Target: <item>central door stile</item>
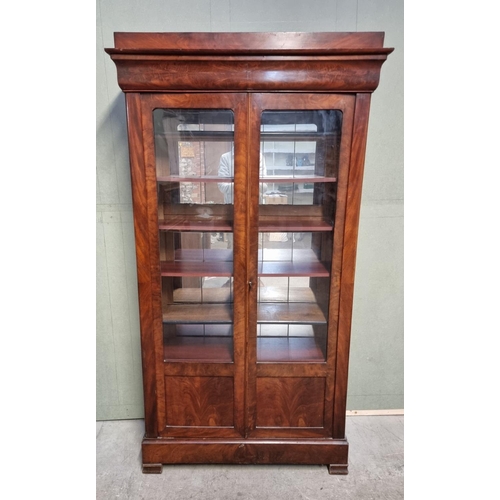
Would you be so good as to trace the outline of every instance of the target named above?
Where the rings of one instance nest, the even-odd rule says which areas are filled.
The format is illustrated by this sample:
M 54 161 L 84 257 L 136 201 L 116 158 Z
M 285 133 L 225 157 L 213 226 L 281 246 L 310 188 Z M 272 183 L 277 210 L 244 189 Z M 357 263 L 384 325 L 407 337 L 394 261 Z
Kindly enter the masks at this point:
M 155 257 L 151 259 L 151 282 L 155 284 L 152 300 L 156 360 L 158 364 L 155 397 L 157 407 L 158 433 L 159 437 L 240 438 L 245 434 L 245 385 L 247 281 L 246 267 L 247 201 L 246 176 L 247 144 L 247 98 L 245 93 L 214 94 L 210 93 L 191 93 L 187 94 L 150 94 L 142 97 L 144 157 L 146 177 L 149 181 L 147 195 Z M 229 182 L 221 181 L 223 157 L 230 160 Z M 229 193 L 230 199 L 217 202 L 226 186 L 230 186 Z M 200 173 L 190 172 L 203 164 L 207 170 Z M 224 142 L 232 142 L 232 146 L 220 151 Z M 225 236 L 221 244 L 216 241 L 218 234 Z M 232 115 L 232 127 L 226 118 Z M 228 251 L 221 247 L 227 241 Z M 227 288 L 221 283 L 225 278 Z
M 248 208 L 247 169 L 248 149 L 248 95 L 243 93 L 230 94 L 234 100 L 235 124 L 234 212 L 234 313 L 234 362 L 235 366 L 234 377 L 234 395 L 235 399 L 234 412 L 235 429 L 241 436 L 245 436 L 246 379 L 247 363 L 247 328 L 248 306 L 247 280 L 248 256 L 247 244 L 248 224 L 247 218 Z
M 247 167 L 247 177 L 248 215 L 247 219 L 248 229 L 247 260 L 247 285 L 248 301 L 247 324 L 247 362 L 246 399 L 246 420 L 245 437 L 249 436 L 255 428 L 256 422 L 256 394 L 257 358 L 256 341 L 257 319 L 258 284 L 258 206 L 259 202 L 258 189 L 259 176 L 260 134 L 260 113 L 255 112 L 254 94 L 249 93 L 247 98 L 248 112 L 248 144 Z

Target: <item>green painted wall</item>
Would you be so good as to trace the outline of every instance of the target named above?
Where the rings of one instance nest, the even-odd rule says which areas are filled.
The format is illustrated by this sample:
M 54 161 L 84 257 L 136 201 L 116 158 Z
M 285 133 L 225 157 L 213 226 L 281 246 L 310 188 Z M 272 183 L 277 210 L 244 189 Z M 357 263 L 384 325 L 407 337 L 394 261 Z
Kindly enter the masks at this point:
M 97 342 L 97 420 L 143 418 L 142 386 L 137 287 L 133 235 L 130 180 L 126 134 L 124 98 L 117 84 L 115 66 L 102 49 L 113 46 L 113 31 L 386 31 L 386 45 L 396 49 L 382 68 L 381 82 L 372 99 L 360 225 L 353 320 L 348 405 L 350 410 L 403 408 L 403 0 L 391 0 L 180 0 L 97 0 Z

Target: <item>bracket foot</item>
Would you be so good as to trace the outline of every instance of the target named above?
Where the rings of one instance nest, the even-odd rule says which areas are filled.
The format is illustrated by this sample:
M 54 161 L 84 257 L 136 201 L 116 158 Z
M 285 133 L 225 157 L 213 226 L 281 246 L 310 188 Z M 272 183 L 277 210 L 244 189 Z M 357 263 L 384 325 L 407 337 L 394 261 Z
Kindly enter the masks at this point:
M 151 464 L 143 464 L 142 467 L 142 472 L 145 474 L 161 474 L 162 472 L 162 468 L 163 468 L 162 464 L 153 463 Z
M 348 464 L 329 464 L 328 466 L 328 470 L 329 474 L 334 475 L 347 475 L 348 473 Z

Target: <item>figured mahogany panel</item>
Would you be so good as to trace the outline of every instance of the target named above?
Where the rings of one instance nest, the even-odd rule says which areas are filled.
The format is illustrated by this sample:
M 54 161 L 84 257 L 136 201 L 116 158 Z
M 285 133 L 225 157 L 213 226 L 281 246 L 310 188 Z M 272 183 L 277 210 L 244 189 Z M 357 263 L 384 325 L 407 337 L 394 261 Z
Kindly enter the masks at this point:
M 156 437 L 158 430 L 158 421 L 157 417 L 158 403 L 156 395 L 163 392 L 163 377 L 158 377 L 158 368 L 162 362 L 158 341 L 154 334 L 154 324 L 153 299 L 155 288 L 151 265 L 151 254 L 152 250 L 151 241 L 154 237 L 153 230 L 148 223 L 149 219 L 148 211 L 152 210 L 151 200 L 147 199 L 150 186 L 146 173 L 144 154 L 143 135 L 141 115 L 141 100 L 139 94 L 130 94 L 126 96 L 128 134 L 132 188 L 137 269 L 137 277 L 139 294 L 140 327 L 141 337 L 145 415 L 145 431 L 147 437 Z
M 380 32 L 366 33 L 115 33 L 115 48 L 105 48 L 117 66 L 119 84 L 124 92 L 145 91 L 159 92 L 164 91 L 209 90 L 234 91 L 260 90 L 335 91 L 374 91 L 378 84 L 381 65 L 393 49 L 383 47 L 384 34 Z
M 323 427 L 324 417 L 325 378 L 257 378 L 257 416 L 256 421 L 257 427 Z
M 166 376 L 165 381 L 166 405 L 166 422 L 168 426 L 233 426 L 233 377 L 176 377 Z
M 269 57 L 264 55 L 256 60 L 254 56 L 228 56 L 224 55 L 183 57 L 174 55 L 145 55 L 144 51 L 136 53 L 127 53 L 113 49 L 107 49 L 116 65 L 118 74 L 118 83 L 123 92 L 143 92 L 196 91 L 202 90 L 213 91 L 326 91 L 333 92 L 364 91 L 373 92 L 379 84 L 380 67 L 386 59 L 387 49 L 374 49 L 375 54 L 359 54 L 348 51 L 342 54 L 323 56 L 281 56 Z

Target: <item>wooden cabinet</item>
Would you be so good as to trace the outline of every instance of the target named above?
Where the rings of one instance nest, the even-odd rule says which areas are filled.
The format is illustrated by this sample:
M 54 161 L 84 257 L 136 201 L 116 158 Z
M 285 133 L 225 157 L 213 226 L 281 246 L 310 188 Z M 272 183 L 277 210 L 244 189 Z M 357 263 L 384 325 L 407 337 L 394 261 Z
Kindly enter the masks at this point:
M 330 473 L 347 473 L 348 443 L 345 434 L 347 378 L 356 245 L 370 96 L 378 84 L 381 66 L 392 49 L 383 48 L 383 33 L 115 33 L 115 48 L 106 49 L 117 66 L 118 82 L 126 98 L 135 227 L 145 402 L 145 435 L 142 447 L 143 472 L 161 472 L 162 463 L 237 463 L 328 464 Z

